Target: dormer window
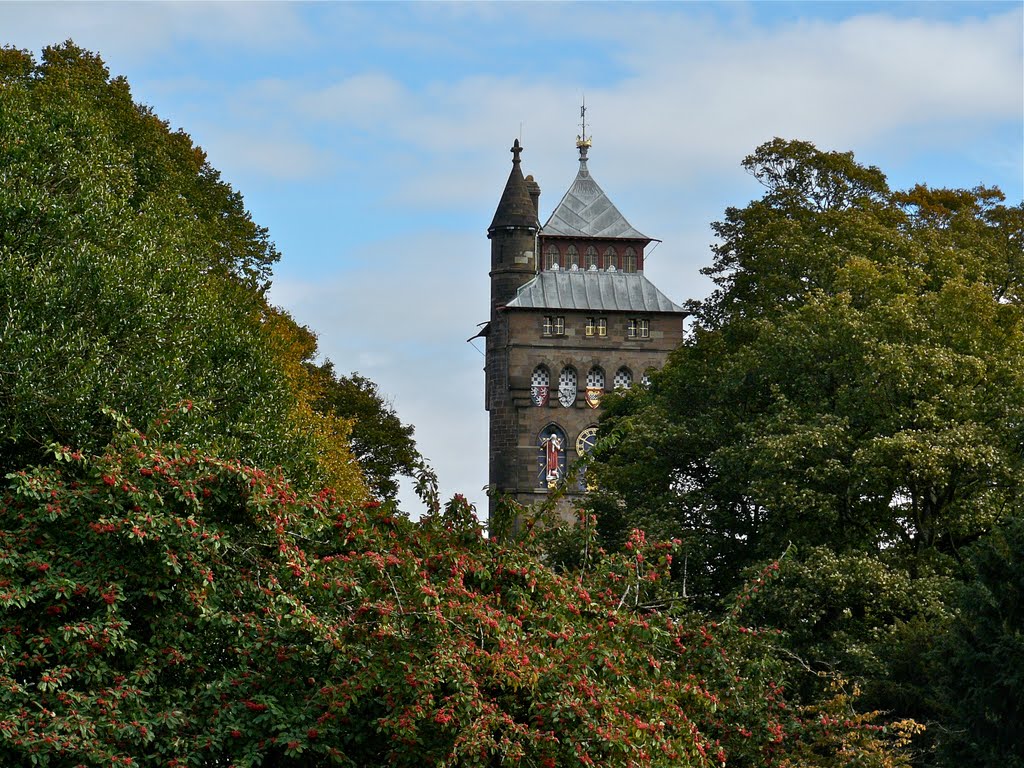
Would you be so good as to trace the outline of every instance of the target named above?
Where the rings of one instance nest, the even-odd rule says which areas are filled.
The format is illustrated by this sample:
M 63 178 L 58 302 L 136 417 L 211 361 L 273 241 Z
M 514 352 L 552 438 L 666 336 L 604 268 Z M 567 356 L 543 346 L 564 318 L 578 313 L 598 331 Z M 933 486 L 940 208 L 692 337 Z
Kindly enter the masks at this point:
M 598 262 L 598 254 L 596 248 L 593 246 L 589 246 L 585 252 L 586 266 L 587 270 L 596 269 L 599 267 Z

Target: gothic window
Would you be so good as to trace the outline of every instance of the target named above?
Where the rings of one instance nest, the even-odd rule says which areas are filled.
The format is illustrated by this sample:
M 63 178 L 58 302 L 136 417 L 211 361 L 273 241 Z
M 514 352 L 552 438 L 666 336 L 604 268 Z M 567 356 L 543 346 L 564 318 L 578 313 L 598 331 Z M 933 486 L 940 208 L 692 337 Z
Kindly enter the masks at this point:
M 603 370 L 598 366 L 594 366 L 589 371 L 586 378 L 585 401 L 588 406 L 592 408 L 598 408 L 604 393 L 605 383 L 605 375 Z
M 618 269 L 618 258 L 617 253 L 614 247 L 608 247 L 604 253 L 604 263 L 605 269 Z
M 615 389 L 628 388 L 632 385 L 632 372 L 626 367 L 624 366 L 619 368 L 614 377 L 613 382 L 613 386 Z
M 579 268 L 579 256 L 577 250 L 573 245 L 568 247 L 566 265 L 568 269 Z
M 650 386 L 652 378 L 653 369 L 648 369 L 644 374 L 642 378 L 642 383 L 645 388 Z
M 549 244 L 545 252 L 545 268 L 550 270 L 559 264 L 560 254 L 558 247 L 553 244 Z
M 535 368 L 531 377 L 531 400 L 534 406 L 540 407 L 547 406 L 549 399 L 549 391 L 550 377 L 548 369 L 544 365 L 540 365 Z
M 596 248 L 589 245 L 585 253 L 585 259 L 586 269 L 590 270 L 593 269 L 598 269 L 598 256 Z
M 572 368 L 567 366 L 560 372 L 558 393 L 559 403 L 564 407 L 570 407 L 575 403 L 577 392 L 577 376 L 576 371 Z
M 567 441 L 565 432 L 557 424 L 551 423 L 542 430 L 538 437 L 538 459 L 537 488 L 554 488 L 565 477 L 566 465 L 566 453 Z
M 625 272 L 637 272 L 637 254 L 633 247 L 627 247 L 625 251 L 624 262 L 623 268 Z

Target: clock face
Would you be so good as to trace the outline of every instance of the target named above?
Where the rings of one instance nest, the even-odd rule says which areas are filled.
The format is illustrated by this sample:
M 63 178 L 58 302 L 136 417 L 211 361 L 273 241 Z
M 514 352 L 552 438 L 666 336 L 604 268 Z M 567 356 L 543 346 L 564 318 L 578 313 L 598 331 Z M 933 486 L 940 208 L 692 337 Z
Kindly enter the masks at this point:
M 597 427 L 589 427 L 580 432 L 576 442 L 576 453 L 581 456 L 590 452 L 593 448 L 596 441 L 597 431 Z

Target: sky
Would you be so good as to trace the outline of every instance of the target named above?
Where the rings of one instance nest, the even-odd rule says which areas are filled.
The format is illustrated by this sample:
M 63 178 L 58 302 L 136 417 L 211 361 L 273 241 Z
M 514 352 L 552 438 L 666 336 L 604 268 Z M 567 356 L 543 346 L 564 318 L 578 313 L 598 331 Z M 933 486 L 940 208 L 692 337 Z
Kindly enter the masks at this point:
M 772 137 L 807 140 L 825 150 L 852 151 L 859 162 L 880 167 L 894 188 L 999 186 L 1014 205 L 1024 197 L 1024 2 L 1015 2 L 347 3 L 201 2 L 0 2 L 0 44 L 35 52 L 68 39 L 101 55 L 113 75 L 127 77 L 136 100 L 193 137 L 283 253 L 269 297 L 318 334 L 321 351 L 342 373 L 356 371 L 374 380 L 403 420 L 415 425 L 417 445 L 438 473 L 443 497 L 462 492 L 486 515 L 487 431 L 480 341 L 466 343 L 489 314 L 489 225 L 511 167 L 510 145 L 521 138 L 524 168 L 540 185 L 543 222 L 576 176 L 580 102 L 586 100 L 590 172 L 632 225 L 661 242 L 646 264 L 646 275 L 676 303 L 706 296 L 711 286 L 699 270 L 711 262 L 712 221 L 760 196 L 760 187 L 740 166 L 743 158 Z M 423 508 L 405 484 L 402 507 L 416 516 Z

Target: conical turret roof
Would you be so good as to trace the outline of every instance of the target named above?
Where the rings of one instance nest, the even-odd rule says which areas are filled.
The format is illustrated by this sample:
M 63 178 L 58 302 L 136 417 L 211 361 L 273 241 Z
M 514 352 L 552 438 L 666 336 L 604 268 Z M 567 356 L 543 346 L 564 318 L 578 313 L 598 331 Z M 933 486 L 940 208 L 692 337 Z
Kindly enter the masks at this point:
M 522 148 L 517 138 L 511 150 L 513 154 L 513 166 L 504 190 L 489 228 L 489 232 L 499 227 L 517 226 L 537 228 L 538 224 L 538 218 L 536 209 L 529 193 L 529 189 L 522 173 L 520 165 L 520 155 Z
M 633 228 L 591 176 L 587 167 L 587 153 L 590 141 L 580 141 L 578 145 L 580 153 L 580 168 L 574 181 L 542 229 L 542 234 L 552 236 L 609 238 L 636 239 L 650 241 L 648 237 Z

